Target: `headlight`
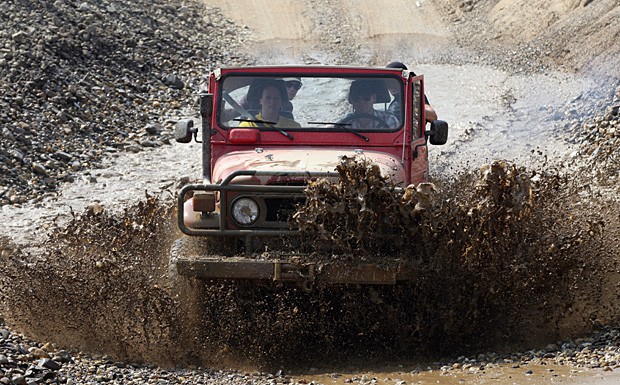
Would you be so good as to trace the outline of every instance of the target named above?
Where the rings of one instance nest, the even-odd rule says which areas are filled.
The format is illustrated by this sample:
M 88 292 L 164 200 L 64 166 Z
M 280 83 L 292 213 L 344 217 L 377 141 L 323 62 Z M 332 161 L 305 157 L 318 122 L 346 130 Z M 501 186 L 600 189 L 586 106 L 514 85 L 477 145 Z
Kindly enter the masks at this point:
M 233 218 L 237 224 L 241 225 L 246 226 L 254 224 L 257 220 L 259 216 L 259 207 L 257 203 L 253 200 L 249 198 L 238 198 L 232 205 L 232 214 Z

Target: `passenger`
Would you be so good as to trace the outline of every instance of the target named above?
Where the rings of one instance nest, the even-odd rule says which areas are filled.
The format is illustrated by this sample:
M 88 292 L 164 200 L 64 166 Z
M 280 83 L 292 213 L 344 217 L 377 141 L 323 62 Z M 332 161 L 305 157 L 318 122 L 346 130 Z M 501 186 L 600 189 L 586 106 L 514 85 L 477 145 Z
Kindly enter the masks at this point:
M 248 121 L 242 121 L 239 125 L 239 127 L 258 127 L 271 126 L 281 128 L 301 128 L 300 124 L 293 120 L 281 115 L 281 109 L 283 101 L 286 99 L 286 93 L 278 86 L 276 82 L 270 82 L 265 84 L 261 92 L 258 102 L 260 106 L 260 111 L 255 117 L 257 121 L 271 122 L 269 123 L 264 123 Z
M 348 115 L 338 123 L 343 124 L 350 124 L 350 128 L 397 128 L 401 125 L 398 120 L 394 115 L 384 111 L 379 111 L 374 109 L 374 105 L 377 101 L 377 97 L 379 90 L 377 86 L 378 82 L 370 80 L 356 80 L 351 83 L 348 99 L 353 108 L 353 113 Z
M 394 88 L 392 87 L 388 87 L 389 91 L 394 97 L 388 108 L 388 111 L 398 117 L 402 116 L 401 115 L 401 87 Z M 438 119 L 436 112 L 430 104 L 425 94 L 425 114 L 427 122 L 431 122 Z M 388 64 L 385 68 L 394 68 L 406 70 L 408 69 L 406 65 L 401 62 L 396 62 L 396 61 Z M 412 73 L 415 77 L 415 74 L 412 70 Z
M 283 102 L 282 107 L 282 115 L 291 119 L 294 119 L 293 112 L 293 105 L 291 101 L 293 100 L 303 85 L 300 78 L 283 78 L 282 80 L 284 81 L 287 93 L 287 100 Z

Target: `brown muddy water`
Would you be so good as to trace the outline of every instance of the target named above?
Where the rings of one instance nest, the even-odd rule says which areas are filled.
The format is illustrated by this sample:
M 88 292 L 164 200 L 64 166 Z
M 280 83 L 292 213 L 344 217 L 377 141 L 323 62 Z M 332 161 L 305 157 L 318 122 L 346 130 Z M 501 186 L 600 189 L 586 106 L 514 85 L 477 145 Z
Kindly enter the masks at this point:
M 244 282 L 170 281 L 167 271 L 170 246 L 180 235 L 175 227 L 172 197 L 152 196 L 120 213 L 111 213 L 96 205 L 51 229 L 47 240 L 37 249 L 25 250 L 2 238 L 1 313 L 11 326 L 38 340 L 49 341 L 66 348 L 110 355 L 118 360 L 185 366 L 287 368 L 303 370 L 332 367 L 334 363 L 360 362 L 361 367 L 372 367 L 373 363 L 427 359 L 488 351 L 506 351 L 536 347 L 582 335 L 602 325 L 616 325 L 618 318 L 618 204 L 591 193 L 588 199 L 576 199 L 591 191 L 575 178 L 558 172 L 541 174 L 504 162 L 495 162 L 472 174 L 465 173 L 452 180 L 439 181 L 423 195 L 418 190 L 399 191 L 377 175 L 373 167 L 359 160 L 345 160 L 338 170 L 342 180 L 336 185 L 317 182 L 308 189 L 310 205 L 300 208 L 297 220 L 303 232 L 300 242 L 289 245 L 313 261 L 356 258 L 366 262 L 406 261 L 419 267 L 410 281 L 396 286 L 356 287 L 349 286 L 317 287 L 312 293 L 279 284 L 260 286 Z M 447 373 L 441 379 L 452 380 L 456 374 Z M 548 379 L 561 371 L 555 367 Z M 316 196 L 324 197 L 317 206 Z
M 403 368 L 364 372 L 357 371 L 332 373 L 313 373 L 301 375 L 293 375 L 292 380 L 297 383 L 318 383 L 326 385 L 344 385 L 348 384 L 373 385 L 425 385 L 438 384 L 442 385 L 483 384 L 513 385 L 517 384 L 538 385 L 556 384 L 573 385 L 589 384 L 594 385 L 610 385 L 620 383 L 620 373 L 575 369 L 567 366 L 551 365 L 507 365 L 488 366 L 481 371 L 478 367 L 456 372 L 438 369 L 422 369 L 418 368 L 407 371 Z

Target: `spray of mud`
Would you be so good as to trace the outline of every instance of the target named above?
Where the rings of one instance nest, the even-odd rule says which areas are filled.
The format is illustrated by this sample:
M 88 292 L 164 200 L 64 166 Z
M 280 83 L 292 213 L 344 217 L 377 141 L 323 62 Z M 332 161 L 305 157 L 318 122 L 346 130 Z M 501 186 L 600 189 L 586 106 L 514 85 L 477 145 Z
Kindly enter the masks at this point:
M 171 328 L 179 322 L 175 319 L 174 302 L 162 281 L 165 271 L 165 256 L 169 249 L 170 205 L 163 205 L 157 197 L 149 196 L 145 201 L 119 215 L 108 214 L 99 206 L 92 206 L 82 214 L 74 216 L 70 223 L 53 229 L 38 253 L 27 253 L 3 240 L 2 248 L 3 272 L 1 276 L 2 313 L 20 329 L 37 339 L 55 343 L 59 346 L 94 353 L 108 354 L 120 359 L 168 361 L 171 350 L 169 345 Z
M 483 167 L 477 175 L 463 174 L 454 180 L 398 189 L 362 159 L 342 159 L 339 184 L 317 181 L 309 186 L 307 204 L 300 208 L 294 219 L 301 230 L 301 242 L 294 247 L 314 261 L 353 260 L 382 262 L 401 261 L 417 266 L 410 281 L 393 286 L 344 286 L 318 287 L 311 293 L 278 284 L 263 286 L 248 282 L 204 282 L 192 279 L 169 280 L 167 266 L 171 243 L 180 235 L 174 227 L 174 201 L 152 196 L 118 216 L 93 208 L 52 231 L 42 253 L 27 253 L 5 240 L 0 240 L 3 272 L 0 276 L 1 312 L 13 326 L 35 338 L 69 348 L 111 355 L 113 359 L 173 365 L 289 367 L 328 366 L 331 360 L 401 358 L 475 352 L 479 350 L 536 346 L 616 323 L 620 314 L 616 283 L 620 276 L 616 261 L 618 253 L 618 202 L 607 202 L 573 178 L 563 177 L 559 171 L 542 174 L 499 161 Z
M 295 215 L 308 247 L 317 254 L 333 254 L 377 261 L 393 259 L 417 265 L 419 275 L 403 290 L 404 313 L 413 319 L 414 330 L 399 329 L 394 340 L 407 340 L 407 350 L 427 350 L 434 352 L 452 352 L 542 344 L 582 333 L 602 324 L 615 324 L 620 313 L 614 305 L 618 297 L 616 293 L 618 244 L 618 202 L 604 200 L 593 191 L 593 187 L 572 175 L 565 176 L 557 169 L 543 174 L 521 168 L 506 162 L 496 162 L 482 166 L 477 175 L 464 174 L 449 182 L 411 186 L 401 191 L 380 176 L 375 166 L 355 159 L 344 159 L 339 167 L 340 183 L 336 185 L 320 180 L 308 188 L 309 202 Z

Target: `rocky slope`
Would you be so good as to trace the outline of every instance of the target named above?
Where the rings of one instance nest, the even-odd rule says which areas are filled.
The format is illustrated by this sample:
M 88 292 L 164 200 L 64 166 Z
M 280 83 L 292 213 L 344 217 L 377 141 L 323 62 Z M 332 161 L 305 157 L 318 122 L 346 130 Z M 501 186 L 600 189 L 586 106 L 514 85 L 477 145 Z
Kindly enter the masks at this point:
M 0 169 L 0 205 L 20 203 L 40 198 L 64 182 L 71 182 L 76 172 L 96 167 L 103 158 L 117 152 L 129 151 L 136 152 L 148 147 L 158 147 L 169 143 L 169 131 L 176 118 L 198 92 L 204 75 L 211 69 L 223 63 L 228 65 L 243 62 L 234 52 L 241 42 L 236 29 L 215 10 L 208 10 L 194 2 L 140 1 L 124 2 L 115 0 L 95 1 L 63 1 L 47 2 L 10 0 L 0 3 Z
M 587 73 L 602 77 L 620 78 L 620 70 L 617 64 L 620 60 L 620 44 L 617 43 L 620 37 L 620 6 L 616 0 L 555 0 L 551 1 L 539 0 L 441 0 L 445 16 L 451 21 L 451 29 L 459 32 L 453 35 L 465 49 L 474 51 L 469 55 L 463 55 L 459 58 L 467 61 L 472 60 L 488 61 L 501 67 L 510 67 L 519 71 L 537 71 L 555 68 L 561 68 L 566 71 L 581 74 Z M 485 55 L 484 51 L 496 51 L 494 56 Z

